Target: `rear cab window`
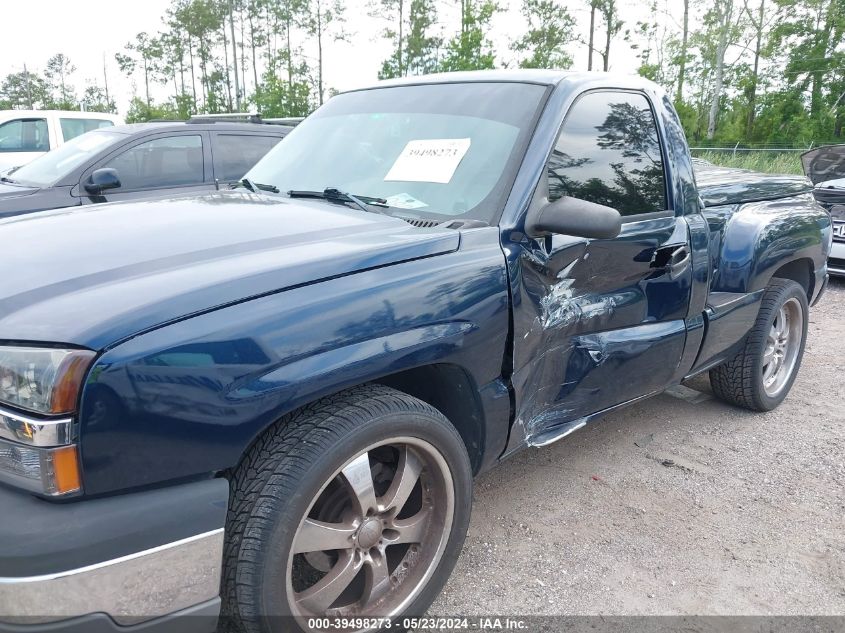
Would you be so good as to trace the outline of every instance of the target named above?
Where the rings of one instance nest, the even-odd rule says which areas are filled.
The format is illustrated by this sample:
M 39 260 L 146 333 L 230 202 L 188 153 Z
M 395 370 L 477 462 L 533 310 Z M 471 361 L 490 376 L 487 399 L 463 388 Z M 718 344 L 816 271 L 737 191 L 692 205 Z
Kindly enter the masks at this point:
M 59 117 L 63 140 L 66 142 L 87 132 L 115 125 L 111 120 L 92 118 L 69 118 Z
M 271 149 L 280 141 L 281 137 L 253 135 L 241 135 L 234 133 L 217 133 L 212 136 L 213 165 L 215 178 L 222 182 L 237 182 Z
M 569 110 L 547 167 L 547 180 L 550 201 L 569 196 L 608 206 L 618 210 L 625 221 L 636 221 L 636 216 L 667 211 L 664 165 L 656 121 L 650 103 L 642 93 L 615 91 L 587 92 L 578 98 Z

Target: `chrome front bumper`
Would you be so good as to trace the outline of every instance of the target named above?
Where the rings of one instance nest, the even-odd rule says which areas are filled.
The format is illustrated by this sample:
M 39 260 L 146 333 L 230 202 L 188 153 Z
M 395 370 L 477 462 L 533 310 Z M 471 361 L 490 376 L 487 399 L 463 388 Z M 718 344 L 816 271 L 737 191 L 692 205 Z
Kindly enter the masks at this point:
M 76 569 L 39 576 L 0 578 L 0 612 L 4 621 L 32 623 L 64 619 L 94 613 L 107 613 L 117 624 L 128 625 L 170 614 L 217 598 L 219 593 L 224 532 L 223 528 L 129 555 Z
M 102 498 L 54 504 L 0 485 L 0 633 L 117 631 L 128 633 L 138 630 L 147 633 L 160 630 L 213 631 L 219 614 L 224 535 L 229 489 L 226 479 L 216 478 Z M 173 618 L 180 618 L 180 624 L 173 625 Z

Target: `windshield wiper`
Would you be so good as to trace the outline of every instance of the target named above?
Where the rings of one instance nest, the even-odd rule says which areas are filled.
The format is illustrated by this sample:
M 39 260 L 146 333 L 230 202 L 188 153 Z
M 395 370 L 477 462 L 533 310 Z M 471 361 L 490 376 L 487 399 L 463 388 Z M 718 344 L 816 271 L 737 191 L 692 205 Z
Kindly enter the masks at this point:
M 349 202 L 354 204 L 364 211 L 369 212 L 373 211 L 370 207 L 374 206 L 378 207 L 389 208 L 386 200 L 382 198 L 359 195 L 354 195 L 341 191 L 336 188 L 327 188 L 322 191 L 305 191 L 291 190 L 287 192 L 289 197 L 294 198 L 318 198 L 332 201 Z
M 0 178 L 0 182 L 12 183 L 12 184 L 16 183 L 16 181 L 12 179 L 5 176 L 1 177 Z
M 281 191 L 274 185 L 261 183 L 257 183 L 247 178 L 242 178 L 234 187 L 242 186 L 255 193 L 259 191 L 266 191 L 274 193 L 278 193 Z

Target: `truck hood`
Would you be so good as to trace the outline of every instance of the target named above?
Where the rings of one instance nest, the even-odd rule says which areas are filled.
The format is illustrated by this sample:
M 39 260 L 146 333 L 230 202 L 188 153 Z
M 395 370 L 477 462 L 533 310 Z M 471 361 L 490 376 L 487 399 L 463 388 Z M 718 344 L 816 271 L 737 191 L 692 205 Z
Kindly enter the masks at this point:
M 815 184 L 838 180 L 845 178 L 845 144 L 825 146 L 814 149 L 804 153 L 801 157 L 803 169 L 808 178 Z
M 3 266 L 0 290 L 0 340 L 59 342 L 103 349 L 138 333 L 184 317 L 261 295 L 345 274 L 456 250 L 461 236 L 455 229 L 415 228 L 404 220 L 321 201 L 298 201 L 243 192 L 222 192 L 204 196 L 100 205 L 19 216 L 0 221 Z

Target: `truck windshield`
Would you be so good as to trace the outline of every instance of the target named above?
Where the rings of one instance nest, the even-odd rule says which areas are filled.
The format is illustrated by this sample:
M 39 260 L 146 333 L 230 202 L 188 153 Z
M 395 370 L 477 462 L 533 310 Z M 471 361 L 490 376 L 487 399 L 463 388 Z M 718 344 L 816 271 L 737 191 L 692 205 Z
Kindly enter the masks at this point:
M 9 175 L 11 181 L 22 184 L 40 187 L 46 187 L 53 186 L 78 167 L 107 147 L 121 139 L 126 139 L 125 135 L 116 132 L 92 131 L 75 138 L 57 148 L 37 158 L 16 170 Z
M 492 222 L 498 216 L 529 137 L 533 120 L 545 93 L 544 87 L 531 84 L 482 82 L 389 87 L 339 94 L 299 125 L 246 175 L 249 180 L 274 185 L 284 194 L 289 191 L 322 191 L 332 188 L 358 196 L 383 199 L 388 206 L 382 210 L 408 217 L 443 219 L 458 216 Z

